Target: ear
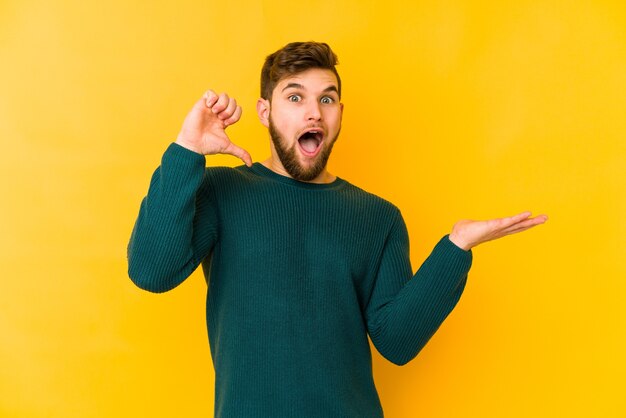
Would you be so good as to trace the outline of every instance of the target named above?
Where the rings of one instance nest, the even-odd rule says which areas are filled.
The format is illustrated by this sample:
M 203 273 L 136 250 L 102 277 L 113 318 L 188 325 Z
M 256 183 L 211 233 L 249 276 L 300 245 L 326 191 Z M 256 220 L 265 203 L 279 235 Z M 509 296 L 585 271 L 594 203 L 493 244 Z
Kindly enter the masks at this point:
M 256 107 L 258 116 L 260 121 L 265 127 L 269 128 L 270 101 L 262 98 L 258 98 Z

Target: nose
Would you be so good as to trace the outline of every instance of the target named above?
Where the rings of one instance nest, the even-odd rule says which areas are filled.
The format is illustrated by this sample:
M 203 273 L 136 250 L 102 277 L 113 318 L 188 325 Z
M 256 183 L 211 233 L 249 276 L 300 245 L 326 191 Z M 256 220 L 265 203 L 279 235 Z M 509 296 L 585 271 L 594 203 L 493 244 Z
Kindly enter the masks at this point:
M 320 104 L 316 101 L 315 101 L 311 103 L 310 103 L 306 110 L 306 117 L 307 121 L 317 121 L 321 120 L 322 115 L 321 114 Z

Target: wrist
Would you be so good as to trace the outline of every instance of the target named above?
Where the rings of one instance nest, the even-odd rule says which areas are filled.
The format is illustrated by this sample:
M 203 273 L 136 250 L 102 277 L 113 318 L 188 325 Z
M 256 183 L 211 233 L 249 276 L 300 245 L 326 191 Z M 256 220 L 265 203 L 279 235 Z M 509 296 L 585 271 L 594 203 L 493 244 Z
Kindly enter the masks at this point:
M 175 142 L 176 144 L 181 146 L 185 148 L 198 154 L 204 155 L 202 152 L 191 144 L 190 144 L 179 138 L 177 138 Z
M 454 232 L 450 233 L 448 237 L 450 241 L 458 247 L 464 250 L 464 251 L 468 251 L 473 247 L 468 243 L 466 242 L 456 234 Z

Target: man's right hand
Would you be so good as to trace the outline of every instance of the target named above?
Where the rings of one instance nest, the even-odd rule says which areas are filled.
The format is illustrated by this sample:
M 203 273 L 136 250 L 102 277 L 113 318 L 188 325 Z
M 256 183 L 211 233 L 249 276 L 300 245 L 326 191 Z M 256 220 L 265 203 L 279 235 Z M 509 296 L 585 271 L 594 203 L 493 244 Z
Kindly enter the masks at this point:
M 229 154 L 240 158 L 246 165 L 251 166 L 252 162 L 250 154 L 230 141 L 225 131 L 227 127 L 235 123 L 240 119 L 242 111 L 241 107 L 237 105 L 236 100 L 223 93 L 218 96 L 214 91 L 208 90 L 201 99 L 197 101 L 185 119 L 177 138 L 176 143 L 190 150 L 203 155 L 222 154 Z

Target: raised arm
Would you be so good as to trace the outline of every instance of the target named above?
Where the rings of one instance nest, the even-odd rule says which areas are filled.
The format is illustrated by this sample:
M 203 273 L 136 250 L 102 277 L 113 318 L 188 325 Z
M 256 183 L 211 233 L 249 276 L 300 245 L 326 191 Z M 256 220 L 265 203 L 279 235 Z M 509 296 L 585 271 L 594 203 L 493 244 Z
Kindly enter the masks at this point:
M 375 347 L 386 359 L 397 365 L 404 365 L 414 358 L 424 346 L 456 305 L 463 291 L 472 260 L 472 253 L 458 247 L 450 241 L 447 235 L 441 239 L 416 273 L 413 274 L 409 257 L 409 243 L 407 229 L 399 212 L 385 244 L 379 267 L 374 288 L 366 310 L 366 316 L 368 331 Z
M 543 215 L 531 219 L 529 211 L 511 217 L 484 221 L 463 220 L 456 223 L 451 234 L 442 238 L 416 273 L 412 274 L 409 257 L 409 246 L 408 235 L 404 221 L 399 213 L 386 242 L 374 288 L 366 312 L 367 327 L 372 341 L 379 352 L 390 361 L 398 365 L 406 364 L 418 354 L 456 305 L 464 289 L 467 277 L 472 261 L 471 248 L 481 243 L 526 230 L 547 220 L 547 216 Z
M 222 153 L 235 155 L 251 166 L 251 156 L 244 150 L 233 144 L 225 133 L 226 128 L 240 119 L 241 111 L 235 100 L 224 94 L 218 96 L 209 90 L 193 107 L 187 116 L 175 143 L 170 145 L 163 156 L 161 164 L 152 177 L 148 193 L 143 200 L 128 246 L 128 274 L 136 285 L 152 292 L 163 292 L 174 288 L 190 275 L 210 252 L 218 237 L 219 220 L 213 197 L 210 181 L 205 170 L 205 155 Z

